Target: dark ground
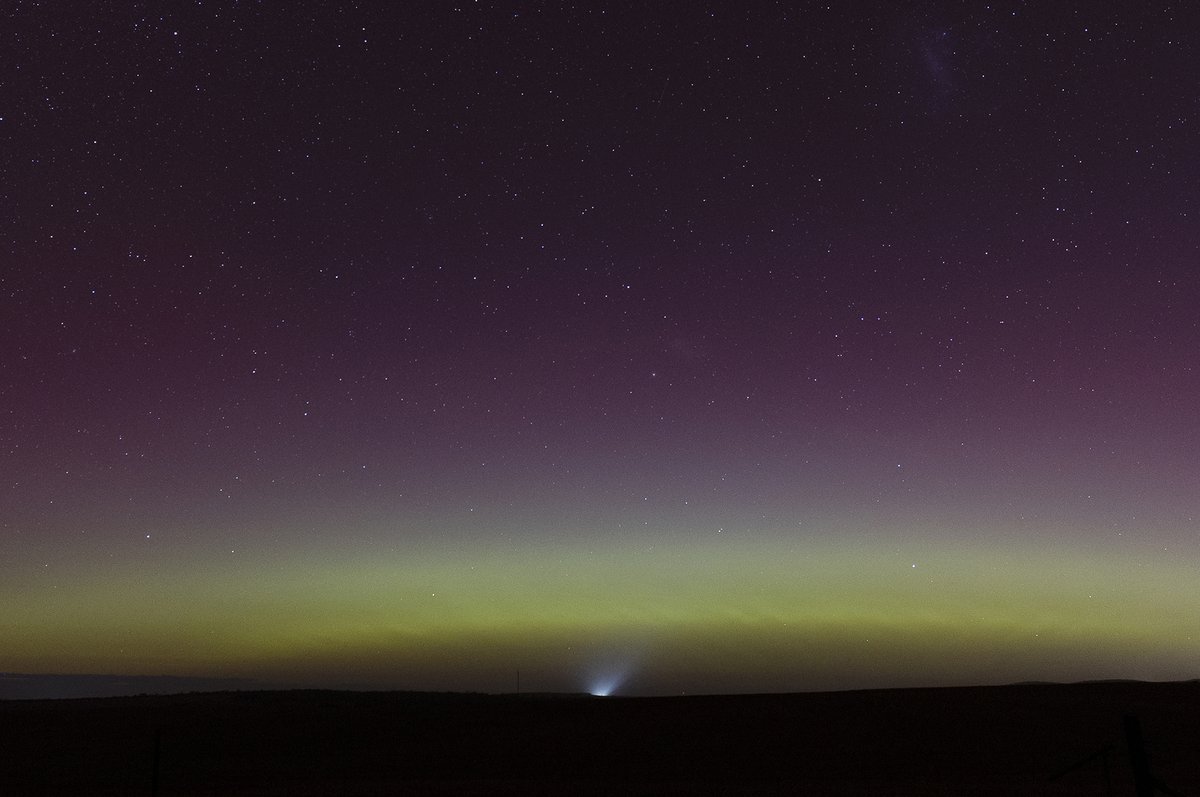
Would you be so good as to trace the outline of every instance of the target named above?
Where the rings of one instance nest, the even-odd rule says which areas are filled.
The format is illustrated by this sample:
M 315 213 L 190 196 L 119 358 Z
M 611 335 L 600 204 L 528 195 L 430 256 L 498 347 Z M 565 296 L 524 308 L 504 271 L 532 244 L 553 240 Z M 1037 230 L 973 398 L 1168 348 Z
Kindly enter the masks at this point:
M 914 794 L 1133 795 L 1134 782 L 1122 724 L 1124 715 L 1138 716 L 1154 773 L 1176 793 L 1200 796 L 1200 682 L 1155 684 L 1111 683 L 670 698 L 612 698 L 302 691 L 221 693 L 93 699 L 0 701 L 0 795 L 150 795 L 153 791 L 156 733 L 159 739 L 158 795 L 621 794 Z M 1102 755 L 1053 781 L 1054 775 L 1109 745 L 1110 792 Z

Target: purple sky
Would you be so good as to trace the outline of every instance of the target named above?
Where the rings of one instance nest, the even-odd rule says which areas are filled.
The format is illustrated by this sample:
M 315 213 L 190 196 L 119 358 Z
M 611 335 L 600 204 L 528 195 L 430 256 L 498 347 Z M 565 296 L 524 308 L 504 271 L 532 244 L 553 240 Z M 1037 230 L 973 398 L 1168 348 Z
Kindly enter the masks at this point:
M 1200 334 L 1198 13 L 1188 4 L 1001 3 L 719 4 L 196 4 L 161 9 L 121 3 L 86 15 L 20 1 L 3 13 L 0 98 L 0 603 L 0 670 L 253 678 L 425 688 L 502 689 L 518 664 L 548 689 L 618 676 L 631 692 L 740 691 L 1086 677 L 1195 677 L 1200 586 Z

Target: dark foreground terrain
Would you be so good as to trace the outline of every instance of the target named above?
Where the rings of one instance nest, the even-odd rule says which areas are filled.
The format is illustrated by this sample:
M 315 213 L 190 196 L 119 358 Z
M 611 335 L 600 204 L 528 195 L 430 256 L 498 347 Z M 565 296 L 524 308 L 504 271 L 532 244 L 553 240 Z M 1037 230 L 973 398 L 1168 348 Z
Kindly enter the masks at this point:
M 1127 746 L 1124 717 L 1137 716 L 1151 773 L 1175 793 L 1200 797 L 1200 683 L 1119 683 L 664 698 L 612 698 L 302 691 L 218 693 L 95 699 L 0 701 L 0 795 L 33 795 L 730 794 L 1134 795 L 1136 758 Z

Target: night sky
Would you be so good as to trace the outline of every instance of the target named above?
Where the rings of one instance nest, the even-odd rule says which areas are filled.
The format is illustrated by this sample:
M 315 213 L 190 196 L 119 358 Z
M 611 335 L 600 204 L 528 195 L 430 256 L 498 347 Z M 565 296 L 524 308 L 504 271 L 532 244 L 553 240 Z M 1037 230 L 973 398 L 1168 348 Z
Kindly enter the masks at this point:
M 7 3 L 0 34 L 0 671 L 250 678 L 286 684 L 498 691 L 521 689 L 646 693 L 773 691 L 1098 678 L 1200 677 L 1200 18 L 1192 3 L 906 3 L 174 3 Z

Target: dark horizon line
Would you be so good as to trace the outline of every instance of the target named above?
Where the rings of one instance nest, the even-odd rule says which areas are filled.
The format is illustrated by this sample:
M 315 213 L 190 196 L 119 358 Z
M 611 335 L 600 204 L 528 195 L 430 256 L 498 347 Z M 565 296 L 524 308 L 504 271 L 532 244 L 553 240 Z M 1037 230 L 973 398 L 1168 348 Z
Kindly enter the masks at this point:
M 332 692 L 351 694 L 451 695 L 501 697 L 599 697 L 586 691 L 488 691 L 468 689 L 410 689 L 362 685 L 326 686 L 272 682 L 251 678 L 164 675 L 113 675 L 93 673 L 25 673 L 0 671 L 0 700 L 40 700 L 85 699 L 227 693 Z M 825 694 L 888 691 L 944 690 L 989 688 L 1121 684 L 1177 684 L 1200 683 L 1199 678 L 1160 681 L 1132 678 L 1087 679 L 1075 681 L 1030 680 L 1016 682 L 909 686 L 887 686 L 781 691 L 651 693 L 627 695 L 616 694 L 603 697 L 634 699 L 662 697 L 742 697 L 801 694 Z

